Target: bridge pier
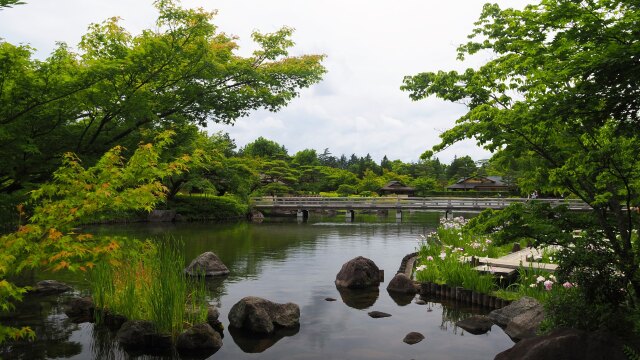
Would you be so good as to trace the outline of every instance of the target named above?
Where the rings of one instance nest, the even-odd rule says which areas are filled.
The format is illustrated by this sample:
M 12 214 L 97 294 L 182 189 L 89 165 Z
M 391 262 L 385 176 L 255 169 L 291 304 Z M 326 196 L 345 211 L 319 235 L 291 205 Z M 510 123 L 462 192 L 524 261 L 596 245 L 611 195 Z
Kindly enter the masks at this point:
M 307 220 L 309 217 L 309 211 L 307 210 L 300 210 L 300 208 L 297 212 L 297 218 L 300 220 Z
M 396 222 L 402 222 L 402 210 L 398 209 L 396 211 Z
M 348 222 L 353 222 L 355 219 L 355 214 L 354 210 L 346 210 L 345 217 L 345 221 Z

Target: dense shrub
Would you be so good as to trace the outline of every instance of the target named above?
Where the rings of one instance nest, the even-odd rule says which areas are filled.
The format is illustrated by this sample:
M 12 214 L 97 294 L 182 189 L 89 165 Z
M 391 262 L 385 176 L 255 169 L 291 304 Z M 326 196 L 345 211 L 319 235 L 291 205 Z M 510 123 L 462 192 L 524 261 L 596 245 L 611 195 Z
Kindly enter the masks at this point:
M 248 204 L 230 196 L 178 195 L 168 202 L 167 207 L 190 220 L 223 220 L 244 217 L 248 212 Z

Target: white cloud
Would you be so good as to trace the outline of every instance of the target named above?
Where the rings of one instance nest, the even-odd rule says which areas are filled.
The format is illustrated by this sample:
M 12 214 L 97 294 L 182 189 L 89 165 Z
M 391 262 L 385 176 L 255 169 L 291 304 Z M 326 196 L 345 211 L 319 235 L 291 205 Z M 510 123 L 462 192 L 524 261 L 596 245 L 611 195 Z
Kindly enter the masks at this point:
M 398 2 L 383 0 L 307 0 L 303 2 L 296 0 L 183 0 L 183 6 L 220 10 L 214 21 L 220 30 L 240 37 L 241 54 L 248 55 L 254 48 L 249 40 L 252 31 L 272 32 L 284 25 L 295 28 L 293 54 L 320 53 L 328 55 L 325 62 L 328 72 L 321 83 L 305 91 L 286 108 L 276 114 L 265 111 L 254 111 L 249 117 L 237 120 L 236 126 L 210 125 L 211 132 L 221 129 L 229 132 L 240 146 L 262 136 L 278 142 L 294 153 L 305 148 L 323 149 L 328 147 L 334 155 L 355 153 L 360 156 L 369 153 L 378 161 L 386 154 L 389 158 L 415 162 L 421 153 L 439 142 L 438 134 L 451 126 L 464 111 L 464 107 L 433 99 L 413 102 L 400 89 L 403 77 L 425 71 L 460 69 L 482 62 L 482 56 L 463 64 L 455 60 L 457 46 L 465 41 L 480 13 L 484 1 L 455 0 L 444 1 L 405 0 Z M 40 50 L 37 55 L 44 58 L 57 41 L 65 41 L 74 46 L 91 22 L 99 22 L 111 16 L 121 16 L 125 27 L 135 33 L 154 25 L 156 14 L 151 1 L 132 0 L 28 0 L 27 4 L 0 11 L 0 36 L 13 43 L 29 43 Z M 470 155 L 476 159 L 487 158 L 489 153 L 476 147 L 471 140 L 451 147 L 437 155 L 444 161 L 449 161 L 455 156 Z M 527 0 L 497 0 L 503 6 L 523 7 Z

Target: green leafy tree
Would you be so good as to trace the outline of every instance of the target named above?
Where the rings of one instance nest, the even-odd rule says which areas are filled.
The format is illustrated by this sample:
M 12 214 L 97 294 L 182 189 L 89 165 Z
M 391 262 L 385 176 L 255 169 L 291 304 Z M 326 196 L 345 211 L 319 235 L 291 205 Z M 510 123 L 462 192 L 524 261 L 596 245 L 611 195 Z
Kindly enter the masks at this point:
M 288 50 L 293 44 L 291 37 L 293 30 L 286 27 L 269 34 L 254 33 L 252 37 L 258 47 L 250 57 L 236 55 L 237 45 L 233 38 L 221 32 L 211 23 L 214 13 L 201 10 L 183 9 L 170 0 L 157 0 L 155 4 L 159 12 L 156 27 L 134 36 L 120 26 L 118 18 L 111 18 L 101 24 L 91 25 L 79 44 L 79 52 L 73 52 L 64 44 L 60 44 L 45 61 L 32 59 L 33 51 L 30 47 L 0 42 L 0 159 L 0 192 L 11 192 L 47 180 L 60 163 L 62 154 L 71 150 L 88 162 L 94 162 L 111 147 L 120 145 L 133 150 L 142 139 L 142 131 L 184 127 L 190 124 L 205 125 L 207 121 L 230 123 L 258 108 L 277 111 L 298 95 L 300 89 L 318 82 L 325 70 L 321 64 L 322 55 L 289 56 Z
M 302 166 L 315 166 L 320 165 L 320 163 L 316 150 L 312 149 L 305 149 L 296 153 L 293 157 L 292 162 L 297 165 Z
M 640 204 L 640 108 L 640 35 L 638 24 L 640 9 L 636 1 L 598 1 L 542 0 L 539 4 L 526 6 L 523 10 L 503 9 L 491 4 L 485 6 L 468 43 L 459 47 L 459 59 L 484 51 L 492 51 L 495 55 L 481 67 L 460 72 L 428 72 L 406 77 L 403 87 L 414 101 L 432 96 L 455 102 L 465 101 L 469 110 L 457 120 L 457 126 L 441 134 L 442 142 L 432 150 L 437 151 L 462 139 L 474 138 L 487 149 L 494 152 L 494 159 L 516 159 L 527 166 L 522 168 L 522 176 L 527 179 L 525 191 L 569 193 L 592 206 L 591 216 L 598 229 L 587 236 L 587 244 L 604 249 L 592 255 L 605 256 L 614 274 L 620 274 L 629 290 L 626 298 L 635 304 L 640 293 L 640 247 L 636 235 L 639 221 L 637 209 Z M 570 238 L 564 246 L 578 246 Z M 592 265 L 581 270 L 598 271 Z M 582 289 L 594 284 L 585 284 Z
M 376 193 L 385 185 L 384 179 L 380 177 L 370 169 L 366 169 L 363 177 L 360 181 L 357 187 L 359 193 L 363 192 L 367 192 Z
M 162 183 L 162 178 L 184 172 L 195 159 L 186 153 L 172 162 L 161 162 L 161 151 L 171 145 L 171 133 L 165 132 L 157 137 L 155 144 L 141 144 L 128 160 L 122 156 L 123 148 L 119 146 L 110 150 L 93 166 L 85 169 L 76 155 L 69 153 L 65 155 L 62 166 L 54 173 L 52 182 L 44 184 L 30 194 L 34 210 L 27 224 L 23 225 L 15 232 L 0 237 L 0 310 L 7 311 L 13 308 L 12 302 L 20 300 L 26 288 L 17 287 L 7 279 L 20 273 L 25 269 L 38 269 L 84 271 L 93 267 L 96 263 L 112 256 L 123 246 L 119 239 L 95 236 L 75 229 L 80 221 L 99 218 L 103 214 L 115 211 L 152 210 L 156 204 L 164 199 L 167 189 Z M 0 326 L 0 343 L 6 339 L 34 335 L 27 328 L 19 329 Z
M 288 152 L 284 146 L 279 144 L 274 141 L 266 139 L 263 137 L 259 137 L 259 138 L 243 147 L 239 152 L 244 156 L 258 158 L 279 159 L 284 160 L 289 158 Z
M 459 157 L 455 156 L 450 165 L 446 169 L 446 175 L 449 180 L 454 180 L 456 181 L 462 178 L 466 178 L 471 176 L 475 174 L 477 170 L 476 164 L 473 159 L 469 156 Z
M 416 189 L 416 195 L 421 197 L 428 196 L 430 192 L 435 191 L 440 187 L 438 183 L 434 178 L 424 177 L 419 177 L 411 182 L 410 185 Z

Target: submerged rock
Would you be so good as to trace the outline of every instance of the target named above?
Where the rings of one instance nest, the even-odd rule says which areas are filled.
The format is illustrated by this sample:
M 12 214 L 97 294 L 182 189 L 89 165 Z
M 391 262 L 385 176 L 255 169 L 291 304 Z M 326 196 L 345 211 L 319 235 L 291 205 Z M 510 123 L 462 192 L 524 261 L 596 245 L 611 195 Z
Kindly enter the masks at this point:
M 299 326 L 300 310 L 298 305 L 292 303 L 280 304 L 272 302 L 268 300 L 257 297 L 245 297 L 233 306 L 229 313 L 230 326 L 247 330 L 255 333 L 268 334 L 273 333 L 276 328 L 293 328 Z
M 184 270 L 187 275 L 194 276 L 220 276 L 229 274 L 229 270 L 223 262 L 219 259 L 217 255 L 212 252 L 205 252 L 192 261 Z
M 377 287 L 382 280 L 380 269 L 377 266 L 372 260 L 360 256 L 350 260 L 343 265 L 336 277 L 335 284 L 339 287 L 343 287 L 355 289 L 358 288 Z
M 489 317 L 482 315 L 475 315 L 460 321 L 456 322 L 456 326 L 460 327 L 470 333 L 475 335 L 484 334 L 490 330 L 493 325 L 493 323 Z
M 412 345 L 420 342 L 424 339 L 425 339 L 424 335 L 418 332 L 411 332 L 407 334 L 403 340 L 403 342 L 408 343 L 406 344 Z

